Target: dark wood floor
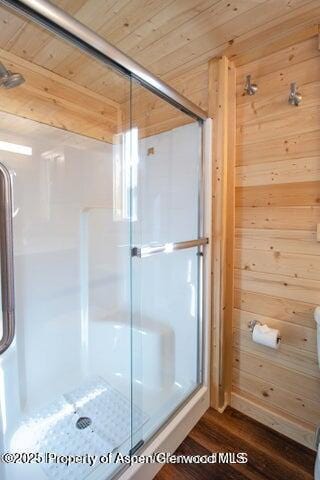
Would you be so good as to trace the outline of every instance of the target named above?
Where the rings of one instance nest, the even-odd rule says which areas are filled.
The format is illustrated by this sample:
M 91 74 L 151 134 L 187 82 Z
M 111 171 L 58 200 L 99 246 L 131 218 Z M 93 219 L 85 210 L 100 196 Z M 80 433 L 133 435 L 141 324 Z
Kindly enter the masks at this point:
M 228 407 L 222 415 L 210 408 L 175 453 L 182 455 L 207 455 L 213 452 L 246 452 L 248 456 L 248 464 L 193 464 L 165 465 L 156 477 L 156 480 L 185 480 L 192 479 L 207 480 L 211 479 L 236 480 L 240 479 L 261 480 L 312 480 L 315 457 L 315 452 L 308 449 L 232 409 Z

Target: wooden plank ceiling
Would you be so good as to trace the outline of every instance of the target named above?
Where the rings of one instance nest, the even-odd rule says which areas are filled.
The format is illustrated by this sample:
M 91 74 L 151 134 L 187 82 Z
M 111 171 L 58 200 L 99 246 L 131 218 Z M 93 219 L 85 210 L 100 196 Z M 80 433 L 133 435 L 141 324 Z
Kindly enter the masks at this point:
M 207 109 L 207 61 L 225 51 L 230 55 L 245 51 L 252 46 L 252 37 L 261 38 L 264 43 L 282 36 L 285 31 L 299 29 L 304 25 L 320 22 L 320 0 L 54 0 L 54 3 L 72 15 L 157 75 L 161 77 L 204 109 Z M 20 59 L 43 68 L 42 76 L 48 78 L 48 71 L 55 75 L 54 80 L 59 83 L 59 76 L 96 94 L 95 101 L 101 100 L 103 113 L 94 111 L 96 103 L 92 103 L 92 121 L 96 125 L 107 110 L 107 122 L 104 128 L 113 134 L 117 129 L 112 127 L 119 119 L 119 113 L 115 104 L 125 104 L 129 94 L 128 86 L 116 74 L 38 26 L 6 8 L 0 7 L 0 61 L 10 62 L 18 68 Z M 59 122 L 67 129 L 76 123 L 83 113 L 80 106 L 72 99 L 74 116 L 69 122 Z M 106 134 L 91 128 L 97 138 L 108 139 Z M 23 63 L 21 69 L 27 77 L 27 69 L 32 70 L 31 64 Z M 83 118 L 85 133 L 90 135 L 90 129 Z M 69 101 L 67 97 L 58 97 L 58 103 Z M 156 110 L 150 95 L 151 105 L 147 104 L 148 109 Z M 29 90 L 34 87 L 29 78 Z M 83 92 L 76 88 L 80 98 Z M 44 95 L 42 90 L 41 99 L 44 103 Z M 48 93 L 46 84 L 42 89 Z M 87 97 L 93 98 L 89 91 Z

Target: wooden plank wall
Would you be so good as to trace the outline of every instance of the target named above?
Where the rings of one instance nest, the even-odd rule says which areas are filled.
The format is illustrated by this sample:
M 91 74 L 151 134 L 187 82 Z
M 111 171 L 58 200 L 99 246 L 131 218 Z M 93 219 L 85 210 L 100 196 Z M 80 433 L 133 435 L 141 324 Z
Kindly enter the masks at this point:
M 138 84 L 134 84 L 132 91 L 132 102 L 130 102 L 132 110 L 132 118 L 133 124 L 139 128 L 139 135 L 141 138 L 155 135 L 196 121 L 161 98 L 142 87 Z M 208 107 L 208 64 L 203 64 L 171 79 L 168 83 L 176 90 L 201 108 L 206 111 Z M 123 112 L 127 112 L 129 108 L 127 99 L 122 105 Z
M 26 82 L 18 88 L 11 90 L 2 89 L 0 97 L 0 110 L 15 115 L 103 141 L 113 143 L 115 134 L 123 131 L 129 110 L 129 105 L 127 100 L 123 103 L 118 103 L 103 95 L 67 79 L 43 67 L 23 59 L 7 51 L 0 49 L 0 59 L 8 69 L 22 73 L 25 78 Z M 141 138 L 167 131 L 194 121 L 194 120 L 170 105 L 165 101 L 138 85 L 133 88 L 132 111 L 134 123 L 138 126 Z M 208 105 L 208 65 L 202 65 L 174 78 L 169 83 L 181 93 L 189 98 L 202 108 L 206 109 Z M 130 85 L 128 80 L 109 71 L 109 76 L 118 77 L 118 89 L 122 90 L 123 94 L 130 92 Z M 94 63 L 93 68 L 97 68 L 98 63 Z
M 278 51 L 237 67 L 237 142 L 236 153 L 235 276 L 233 362 L 232 406 L 313 449 L 315 427 L 320 424 L 320 377 L 316 352 L 316 333 L 313 313 L 315 306 L 320 304 L 320 243 L 316 241 L 316 230 L 320 216 L 320 56 L 317 35 Z M 255 319 L 281 330 L 282 342 L 277 351 L 253 343 L 247 324 Z M 288 105 L 289 84 L 296 81 L 303 96 L 302 104 L 298 107 Z M 251 74 L 260 89 L 252 98 L 242 93 L 246 74 Z
M 113 136 L 122 127 L 119 125 L 121 112 L 120 105 L 104 96 L 77 84 L 40 66 L 19 57 L 0 48 L 0 59 L 9 70 L 22 73 L 26 81 L 18 88 L 6 90 L 2 87 L 0 98 L 0 110 L 15 115 L 86 136 L 111 143 L 113 142 Z

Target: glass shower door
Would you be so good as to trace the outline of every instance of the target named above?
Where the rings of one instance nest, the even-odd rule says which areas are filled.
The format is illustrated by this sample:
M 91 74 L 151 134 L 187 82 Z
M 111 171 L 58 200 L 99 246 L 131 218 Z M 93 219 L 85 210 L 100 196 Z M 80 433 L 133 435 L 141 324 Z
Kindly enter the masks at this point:
M 140 86 L 134 84 L 131 109 L 133 166 L 132 175 L 132 358 L 132 401 L 135 406 L 132 412 L 132 447 L 137 448 L 159 429 L 175 410 L 182 404 L 201 382 L 201 329 L 200 314 L 202 301 L 200 275 L 202 250 L 205 240 L 201 239 L 200 208 L 202 163 L 201 159 L 202 125 Z M 135 424 L 135 418 L 142 417 L 144 422 L 139 430 Z
M 116 453 L 133 453 L 158 430 L 201 384 L 201 269 L 204 240 L 201 236 L 201 159 L 202 125 L 130 79 L 95 60 L 38 26 L 33 36 L 44 35 L 48 49 L 35 70 L 53 68 L 52 75 L 64 77 L 60 69 L 67 68 L 68 80 L 58 79 L 59 88 L 45 82 L 24 69 L 26 83 L 11 91 L 1 90 L 0 115 L 0 254 L 2 315 L 0 319 L 0 453 L 18 454 L 16 463 L 0 463 L 0 480 L 106 480 L 123 466 L 112 462 Z M 34 94 L 34 83 L 41 89 L 40 101 Z M 51 47 L 58 57 L 50 56 Z M 73 91 L 73 81 L 80 87 Z M 83 103 L 77 98 L 85 95 Z
M 26 464 L 26 457 L 16 463 L 0 463 L 0 480 L 81 480 L 89 478 L 104 480 L 120 466 L 99 461 L 99 456 L 115 452 L 128 453 L 131 447 L 131 377 L 130 234 L 131 224 L 129 204 L 130 190 L 130 160 L 126 154 L 130 133 L 130 109 L 124 107 L 111 125 L 113 132 L 109 141 L 98 140 L 0 111 L 0 213 L 0 227 L 2 310 L 0 333 L 0 451 L 19 454 L 23 452 L 41 454 Z M 131 83 L 128 79 L 109 70 L 108 82 L 116 87 L 124 99 L 129 97 Z M 67 466 L 63 458 L 76 455 L 82 458 L 80 463 Z M 22 87 L 18 94 L 28 100 L 29 90 Z M 47 117 L 54 116 L 56 106 L 53 102 Z M 93 464 L 87 455 L 96 456 Z M 54 455 L 48 459 L 45 454 Z

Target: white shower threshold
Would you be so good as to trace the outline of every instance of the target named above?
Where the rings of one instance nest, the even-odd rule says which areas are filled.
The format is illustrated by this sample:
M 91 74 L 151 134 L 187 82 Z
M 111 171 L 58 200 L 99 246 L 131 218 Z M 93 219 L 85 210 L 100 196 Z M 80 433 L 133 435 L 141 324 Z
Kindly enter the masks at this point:
M 190 431 L 198 422 L 210 406 L 210 395 L 208 387 L 205 385 L 200 387 L 195 392 L 178 410 L 170 419 L 166 424 L 154 437 L 139 454 L 146 456 L 151 455 L 155 452 L 166 452 L 173 453 L 186 437 Z M 117 478 L 124 480 L 152 480 L 159 470 L 162 468 L 163 464 L 157 463 L 141 464 L 138 463 L 131 466 Z

